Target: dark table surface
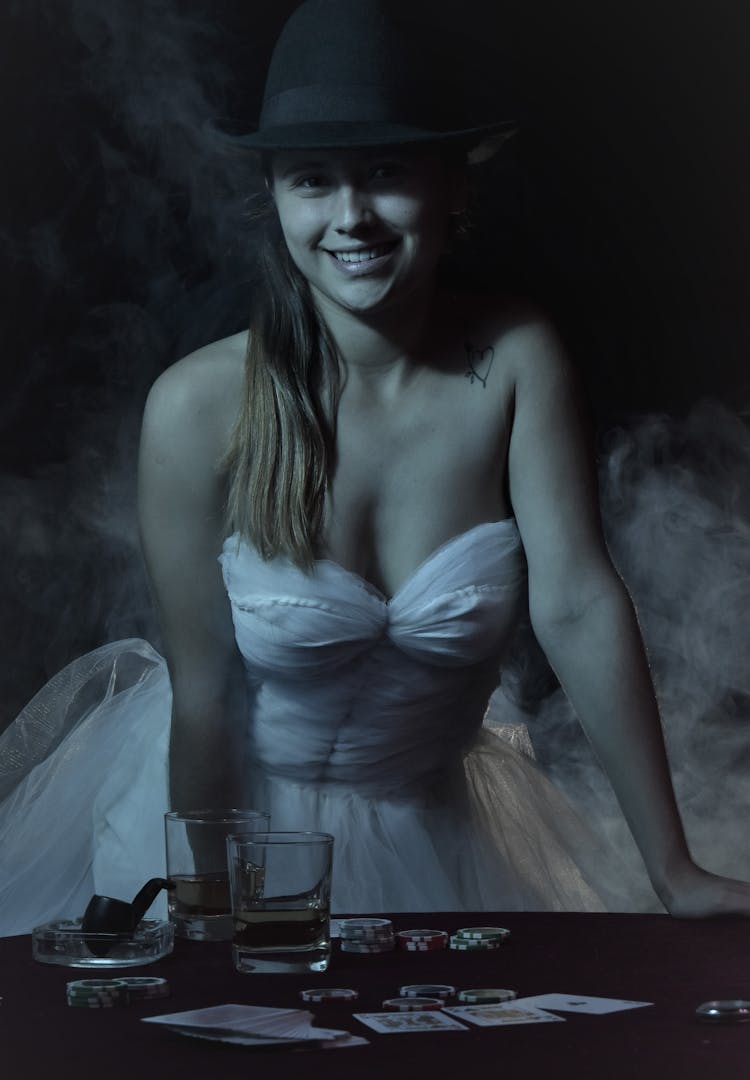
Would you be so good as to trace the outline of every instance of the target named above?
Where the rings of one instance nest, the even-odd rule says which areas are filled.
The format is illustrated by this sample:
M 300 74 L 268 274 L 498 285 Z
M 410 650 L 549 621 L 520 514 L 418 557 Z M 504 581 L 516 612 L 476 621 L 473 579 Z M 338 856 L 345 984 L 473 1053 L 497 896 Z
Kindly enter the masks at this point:
M 4 1077 L 14 1078 L 178 1078 L 182 1080 L 313 1077 L 427 1080 L 491 1076 L 588 1080 L 719 1080 L 750 1077 L 750 1024 L 712 1026 L 697 1021 L 694 1014 L 699 1003 L 716 998 L 750 998 L 750 924 L 743 921 L 686 922 L 659 915 L 484 913 L 393 915 L 396 929 L 425 926 L 453 930 L 461 926 L 492 924 L 509 927 L 513 936 L 500 950 L 478 954 L 454 952 L 347 955 L 335 948 L 330 969 L 325 975 L 242 975 L 233 971 L 229 945 L 177 941 L 173 954 L 160 962 L 118 973 L 164 976 L 171 985 L 171 998 L 114 1009 L 86 1010 L 67 1007 L 65 985 L 68 980 L 98 976 L 99 972 L 45 965 L 33 961 L 30 936 L 0 939 L 0 1025 Z M 515 989 L 519 996 L 556 992 L 650 1001 L 653 1006 L 600 1016 L 564 1013 L 567 1022 L 442 1032 L 380 1035 L 364 1027 L 352 1013 L 380 1010 L 382 999 L 396 995 L 402 983 L 446 982 L 461 988 L 488 986 Z M 349 1030 L 368 1039 L 370 1045 L 336 1050 L 249 1049 L 198 1041 L 140 1022 L 141 1017 L 231 1002 L 309 1009 L 321 1025 Z M 304 1005 L 298 991 L 314 985 L 355 987 L 361 996 L 354 1004 Z

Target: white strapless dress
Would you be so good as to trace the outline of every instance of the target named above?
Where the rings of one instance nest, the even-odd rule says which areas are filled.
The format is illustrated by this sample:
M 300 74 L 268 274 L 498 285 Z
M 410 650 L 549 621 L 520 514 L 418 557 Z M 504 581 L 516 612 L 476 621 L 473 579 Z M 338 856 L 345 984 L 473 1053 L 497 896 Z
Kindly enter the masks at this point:
M 321 560 L 309 576 L 283 558 L 266 562 L 236 536 L 227 539 L 220 559 L 249 687 L 247 730 L 249 758 L 246 805 L 271 811 L 271 828 L 322 830 L 334 834 L 333 908 L 340 912 L 444 910 L 603 910 L 613 902 L 604 890 L 606 853 L 561 793 L 537 768 L 517 728 L 483 726 L 485 712 L 525 590 L 525 562 L 516 523 L 508 520 L 478 525 L 435 551 L 390 599 L 333 561 Z M 0 934 L 22 933 L 51 918 L 79 916 L 93 892 L 129 899 L 147 878 L 165 873 L 162 815 L 167 808 L 167 756 L 171 698 L 165 662 L 146 642 L 128 639 L 104 646 L 70 664 L 42 689 L 0 740 Z

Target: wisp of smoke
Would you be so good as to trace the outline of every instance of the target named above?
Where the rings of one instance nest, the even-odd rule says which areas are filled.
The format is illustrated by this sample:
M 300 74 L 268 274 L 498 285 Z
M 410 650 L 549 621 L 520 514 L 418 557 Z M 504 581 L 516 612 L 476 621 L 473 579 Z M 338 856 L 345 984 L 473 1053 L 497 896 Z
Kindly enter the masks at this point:
M 750 430 L 742 417 L 715 401 L 704 400 L 682 419 L 661 415 L 636 416 L 604 437 L 600 464 L 600 486 L 603 518 L 610 552 L 634 600 L 655 683 L 678 799 L 694 857 L 709 870 L 741 878 L 750 875 L 746 827 L 750 805 L 750 489 Z M 527 722 L 539 761 L 621 853 L 623 877 L 635 908 L 653 907 L 656 901 L 620 810 L 561 689 L 518 709 L 518 689 L 512 673 L 493 704 L 492 719 L 501 721 L 509 708 L 515 721 Z M 508 692 L 517 700 L 507 705 Z

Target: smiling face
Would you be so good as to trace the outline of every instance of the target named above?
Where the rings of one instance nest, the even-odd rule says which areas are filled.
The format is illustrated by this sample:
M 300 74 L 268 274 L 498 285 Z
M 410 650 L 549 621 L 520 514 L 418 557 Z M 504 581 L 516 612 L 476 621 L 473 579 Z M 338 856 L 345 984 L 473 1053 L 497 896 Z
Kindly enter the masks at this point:
M 433 288 L 438 260 L 445 247 L 450 212 L 462 209 L 464 196 L 464 171 L 436 151 L 391 148 L 384 150 L 300 151 L 274 153 L 271 165 L 272 190 L 282 230 L 291 258 L 310 284 L 317 301 L 363 315 L 413 298 L 416 291 Z

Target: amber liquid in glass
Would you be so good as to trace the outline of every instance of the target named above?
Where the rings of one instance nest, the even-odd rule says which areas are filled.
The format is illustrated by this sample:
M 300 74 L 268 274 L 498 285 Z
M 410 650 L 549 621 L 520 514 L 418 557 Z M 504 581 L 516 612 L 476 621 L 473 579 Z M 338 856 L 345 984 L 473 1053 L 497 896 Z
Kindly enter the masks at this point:
M 260 909 L 235 911 L 233 918 L 233 945 L 236 967 L 241 971 L 326 971 L 330 951 L 329 912 L 327 907 L 306 907 L 294 909 Z
M 226 940 L 231 937 L 231 903 L 229 879 L 226 873 L 187 876 L 171 875 L 176 887 L 168 893 L 168 908 L 170 920 L 175 923 L 175 932 L 179 936 L 205 940 Z

